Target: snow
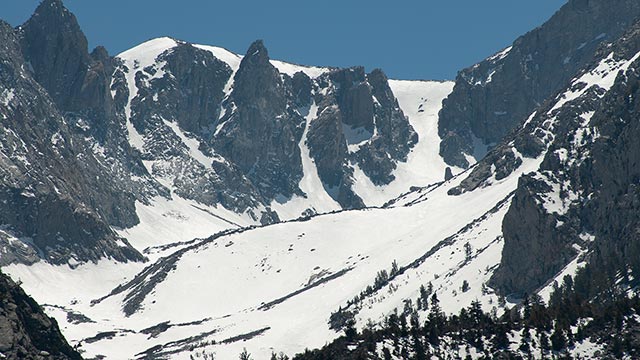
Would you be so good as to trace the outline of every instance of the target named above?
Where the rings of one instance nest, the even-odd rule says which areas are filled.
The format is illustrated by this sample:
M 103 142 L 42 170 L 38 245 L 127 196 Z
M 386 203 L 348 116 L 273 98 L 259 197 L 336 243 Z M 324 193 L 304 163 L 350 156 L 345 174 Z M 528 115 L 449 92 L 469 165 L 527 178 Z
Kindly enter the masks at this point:
M 356 165 L 354 172 L 355 181 L 354 190 L 368 206 L 379 206 L 407 191 L 413 186 L 424 186 L 444 180 L 444 175 L 447 165 L 439 154 L 440 137 L 438 135 L 438 113 L 442 107 L 442 102 L 453 90 L 454 82 L 417 81 L 389 80 L 389 84 L 403 112 L 408 118 L 411 125 L 418 134 L 419 140 L 409 154 L 406 162 L 399 162 L 396 169 L 393 173 L 396 179 L 387 186 L 375 186 Z M 462 169 L 452 168 L 454 174 L 462 171 Z
M 331 69 L 319 67 L 298 65 L 276 60 L 271 60 L 271 64 L 277 68 L 279 72 L 287 75 L 292 76 L 296 73 L 301 71 L 311 78 L 314 79 L 329 71 Z M 228 64 L 235 73 L 239 67 L 243 56 L 234 53 L 224 48 L 213 46 L 196 44 L 193 46 L 211 52 L 215 57 Z
M 136 73 L 140 70 L 152 65 L 156 65 L 156 60 L 159 55 L 177 45 L 176 40 L 166 37 L 151 40 L 144 43 L 117 55 L 121 59 L 124 61 L 127 68 L 126 79 L 129 91 L 129 97 L 125 107 L 126 123 L 130 145 L 134 148 L 142 151 L 144 144 L 144 140 L 142 136 L 135 128 L 131 120 L 131 106 L 133 99 L 135 99 L 138 93 L 138 89 L 135 81 Z M 158 72 L 154 76 L 154 78 L 160 78 L 165 75 L 162 70 L 163 64 L 157 67 Z
M 501 60 L 505 58 L 509 53 L 512 49 L 512 46 L 510 46 L 492 56 L 487 59 L 488 61 L 492 61 L 496 62 Z
M 509 197 L 521 173 L 538 169 L 540 160 L 526 159 L 518 172 L 498 183 L 460 196 L 448 196 L 447 191 L 462 180 L 458 177 L 433 189 L 426 198 L 410 206 L 342 212 L 318 216 L 304 222 L 289 222 L 225 235 L 211 241 L 202 240 L 180 257 L 167 276 L 143 301 L 141 310 L 127 318 L 121 311 L 123 302 L 130 294 L 126 292 L 114 295 L 93 306 L 87 305 L 90 300 L 100 298 L 142 268 L 143 264 L 129 264 L 120 271 L 103 262 L 82 267 L 86 273 L 75 273 L 66 268 L 40 264 L 35 268 L 15 266 L 4 269 L 10 274 L 23 280 L 25 288 L 43 303 L 59 305 L 84 314 L 97 323 L 68 324 L 65 312 L 53 311 L 72 344 L 103 331 L 118 331 L 117 336 L 91 343 L 83 342 L 81 347 L 88 357 L 104 354 L 110 359 L 130 358 L 146 349 L 215 330 L 212 334 L 204 336 L 203 341 L 221 341 L 268 327 L 262 334 L 249 340 L 221 345 L 206 345 L 198 350 L 214 351 L 219 358 L 235 358 L 244 346 L 257 358 L 267 358 L 273 350 L 291 354 L 322 345 L 339 335 L 327 327 L 328 316 L 372 283 L 377 272 L 389 268 L 394 259 L 402 268 L 426 256 L 424 260 L 393 280 L 396 290 L 390 294 L 387 288 L 368 299 L 357 318 L 359 327 L 369 318 L 377 320 L 397 306 L 402 298 L 415 297 L 420 286 L 432 281 L 445 311 L 456 311 L 478 297 L 488 309 L 497 301 L 495 295 L 483 296 L 482 289 L 499 260 L 502 247 L 501 220 L 508 207 Z M 216 225 L 186 202 L 178 206 L 175 201 L 158 200 L 151 206 L 138 205 L 141 223 L 138 228 L 118 231 L 138 249 L 186 240 L 232 226 L 220 221 Z M 141 330 L 165 321 L 193 324 L 173 327 L 152 339 Z M 166 257 L 173 251 L 186 248 L 184 244 L 176 244 L 168 250 L 147 252 L 151 262 Z M 472 259 L 466 262 L 463 247 L 467 241 L 473 246 Z M 76 279 L 85 275 L 89 281 L 105 281 L 85 288 Z M 189 359 L 189 350 L 171 356 L 176 359 Z M 467 280 L 472 288 L 463 294 L 460 289 L 463 280 Z M 317 110 L 314 105 L 307 116 L 308 124 L 313 119 Z M 317 178 L 307 178 L 311 187 L 320 186 Z M 487 212 L 504 199 L 502 205 L 493 213 Z M 277 299 L 283 300 L 269 307 L 263 307 Z M 75 305 L 70 297 L 71 292 L 79 301 Z M 471 221 L 473 226 L 462 231 Z
M 141 220 L 139 224 L 131 228 L 117 230 L 119 235 L 129 240 L 132 246 L 140 250 L 186 241 L 196 238 L 207 237 L 220 231 L 253 225 L 255 223 L 247 216 L 230 211 L 221 207 L 215 208 L 189 200 L 184 199 L 174 195 L 172 199 L 167 199 L 160 197 L 154 198 L 150 204 L 146 205 L 139 202 L 136 203 L 136 212 Z M 144 254 L 151 257 L 157 257 L 162 254 L 156 251 Z
M 500 260 L 503 245 L 502 222 L 520 175 L 538 170 L 544 154 L 535 159 L 522 158 L 522 165 L 508 177 L 455 197 L 446 193 L 465 179 L 461 169 L 453 168 L 455 178 L 443 183 L 446 165 L 439 155 L 438 113 L 455 83 L 389 80 L 389 84 L 407 118 L 419 136 L 419 142 L 393 173 L 397 180 L 386 186 L 375 186 L 358 166 L 354 166 L 354 190 L 370 206 L 379 206 L 419 185 L 426 187 L 409 192 L 390 207 L 334 212 L 340 208 L 321 182 L 305 141 L 311 124 L 317 118 L 318 106 L 314 103 L 304 112 L 306 124 L 299 146 L 304 174 L 299 187 L 307 196 L 276 200 L 270 206 L 284 218 L 293 219 L 309 208 L 325 214 L 308 219 L 258 227 L 249 215 L 204 205 L 178 197 L 153 199 L 147 204 L 135 203 L 140 223 L 129 229 L 117 229 L 117 233 L 148 257 L 149 263 L 118 264 L 106 259 L 95 264 L 71 264 L 77 269 L 40 263 L 33 266 L 13 265 L 2 270 L 23 282 L 24 288 L 40 302 L 60 307 L 46 307 L 57 320 L 72 345 L 79 345 L 87 357 L 106 355 L 108 359 L 135 358 L 137 354 L 160 344 L 176 352 L 171 359 L 189 359 L 191 346 L 200 351 L 215 352 L 218 359 L 233 359 L 246 347 L 257 359 L 268 358 L 272 351 L 293 354 L 308 348 L 320 347 L 340 335 L 328 328 L 328 317 L 368 287 L 379 270 L 388 269 L 395 260 L 403 271 L 389 283 L 354 306 L 359 329 L 370 319 L 378 321 L 409 299 L 417 298 L 420 286 L 431 282 L 445 312 L 456 312 L 478 298 L 486 311 L 497 305 L 497 296 L 485 286 Z M 131 145 L 141 149 L 145 141 L 131 123 L 131 101 L 136 97 L 135 72 L 147 66 L 156 66 L 157 76 L 164 76 L 157 56 L 178 44 L 171 38 L 154 39 L 119 55 L 125 62 L 130 95 L 126 110 Z M 112 291 L 135 277 L 152 290 L 141 299 L 141 308 L 128 317 L 123 314 L 123 305 L 139 294 L 124 286 L 122 292 Z M 210 169 L 213 158 L 199 151 L 199 141 L 186 135 L 174 122 L 164 121 L 187 147 L 190 156 Z M 622 69 L 625 65 L 607 63 L 578 80 L 606 86 L 615 69 Z M 242 57 L 222 48 L 196 44 L 237 70 Z M 313 78 L 328 70 L 271 61 L 281 72 L 291 74 L 301 70 Z M 154 337 L 141 331 L 164 322 L 175 325 Z M 78 312 L 96 321 L 91 323 L 70 323 L 66 312 Z M 578 255 L 558 276 L 574 273 L 581 264 Z M 116 336 L 92 342 L 82 340 L 107 331 L 116 331 Z M 260 334 L 244 341 L 224 341 L 253 331 Z M 199 335 L 203 338 L 180 349 L 180 340 Z M 175 258 L 168 273 L 158 265 Z M 563 184 L 549 182 L 557 195 Z M 472 254 L 468 258 L 463 248 L 469 242 Z M 460 289 L 464 280 L 471 286 L 465 293 Z M 559 102 L 581 94 L 569 92 Z M 494 58 L 504 58 L 510 49 L 506 49 Z M 167 276 L 156 285 L 156 275 Z M 585 127 L 591 114 L 584 114 Z M 154 163 L 144 161 L 149 169 Z
M 272 60 L 271 63 L 277 68 L 279 72 L 292 76 L 298 72 L 303 72 L 312 79 L 314 79 L 329 71 L 329 68 L 316 67 L 312 67 L 297 65 L 275 60 Z
M 298 217 L 301 213 L 307 209 L 312 208 L 319 213 L 323 213 L 341 209 L 341 207 L 326 191 L 319 177 L 315 163 L 311 158 L 309 149 L 306 144 L 307 135 L 311 125 L 311 122 L 317 118 L 318 106 L 313 102 L 309 109 L 305 118 L 306 122 L 303 134 L 299 144 L 303 170 L 303 177 L 299 184 L 300 189 L 306 194 L 306 197 L 295 196 L 294 198 L 283 203 L 276 201 L 272 202 L 271 208 L 277 212 L 282 216 L 289 219 Z
M 598 86 L 607 91 L 612 87 L 619 72 L 627 70 L 631 64 L 637 60 L 640 56 L 640 52 L 635 54 L 631 59 L 625 60 L 615 60 L 615 55 L 612 51 L 608 56 L 599 63 L 597 67 L 578 78 L 573 80 L 571 89 L 580 84 L 585 84 L 578 90 L 570 90 L 559 96 L 558 100 L 551 111 L 558 109 L 568 102 L 576 99 L 583 95 L 588 89 L 594 86 Z
M 194 47 L 211 52 L 213 56 L 220 60 L 224 62 L 231 67 L 231 69 L 235 71 L 239 68 L 241 60 L 242 60 L 242 56 L 234 53 L 224 48 L 206 45 L 194 44 Z
M 176 123 L 170 121 L 164 120 L 164 124 L 168 126 L 182 141 L 187 147 L 189 151 L 189 155 L 194 159 L 200 163 L 207 168 L 211 168 L 214 158 L 206 155 L 201 151 L 199 150 L 200 142 L 196 139 L 188 137 L 179 127 Z
M 5 107 L 9 107 L 15 97 L 15 89 L 11 88 L 13 89 L 4 89 L 0 95 L 0 103 Z

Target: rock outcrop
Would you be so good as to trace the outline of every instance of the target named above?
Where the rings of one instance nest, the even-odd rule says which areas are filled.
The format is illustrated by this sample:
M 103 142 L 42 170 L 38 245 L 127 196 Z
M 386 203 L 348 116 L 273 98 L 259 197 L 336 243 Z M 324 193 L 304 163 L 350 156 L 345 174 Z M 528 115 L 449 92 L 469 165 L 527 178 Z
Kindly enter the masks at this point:
M 41 359 L 66 360 L 78 360 L 82 357 L 68 344 L 61 333 L 55 320 L 47 316 L 38 304 L 21 289 L 19 285 L 15 283 L 5 275 L 0 272 L 0 357 L 11 359 L 32 359 L 37 360 Z
M 215 133 L 210 141 L 212 148 L 239 168 L 255 185 L 262 196 L 270 200 L 279 196 L 286 198 L 301 194 L 298 184 L 303 177 L 299 145 L 304 128 L 304 119 L 298 112 L 292 100 L 293 96 L 290 88 L 286 87 L 279 72 L 270 62 L 269 55 L 261 40 L 252 43 L 243 59 L 234 77 L 233 90 L 224 105 L 224 114 L 217 125 L 221 129 Z
M 640 82 L 638 54 L 640 50 L 640 23 L 636 23 L 618 42 L 600 49 L 596 63 L 590 68 L 608 68 L 615 80 L 610 89 L 575 80 L 567 91 L 582 94 L 558 108 L 554 102 L 531 121 L 539 126 L 546 125 L 553 135 L 543 156 L 539 170 L 522 177 L 510 208 L 503 221 L 504 247 L 502 261 L 491 282 L 503 293 L 531 293 L 553 278 L 573 260 L 583 263 L 584 268 L 576 278 L 581 293 L 591 296 L 602 296 L 611 290 L 611 284 L 623 282 L 635 287 L 638 269 L 640 219 L 637 215 L 640 208 L 640 196 L 636 188 L 640 174 L 636 165 L 640 162 L 640 128 L 637 119 Z M 555 101 L 563 101 L 561 95 Z
M 476 65 L 462 71 L 458 74 L 453 92 L 445 101 L 440 113 L 439 134 L 442 138 L 440 153 L 448 164 L 468 168 L 469 162 L 466 156 L 483 156 L 485 147 L 499 143 L 502 138 L 525 121 L 546 99 L 558 91 L 593 59 L 594 54 L 601 43 L 617 40 L 640 14 L 640 3 L 632 0 L 598 1 L 590 0 L 571 0 L 542 26 L 517 39 L 512 46 Z

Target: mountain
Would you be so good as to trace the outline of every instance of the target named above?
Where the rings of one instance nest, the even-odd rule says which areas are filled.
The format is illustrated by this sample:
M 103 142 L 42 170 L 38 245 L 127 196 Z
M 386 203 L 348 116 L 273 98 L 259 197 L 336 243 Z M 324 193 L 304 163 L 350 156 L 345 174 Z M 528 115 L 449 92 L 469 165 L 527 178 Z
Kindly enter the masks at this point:
M 381 69 L 365 75 L 364 68 L 340 69 L 306 67 L 271 60 L 261 40 L 252 44 L 244 57 L 220 48 L 197 45 L 168 38 L 154 39 L 112 58 L 101 46 L 89 53 L 86 39 L 75 18 L 59 0 L 41 2 L 32 17 L 17 30 L 3 24 L 5 78 L 2 83 L 4 127 L 5 197 L 11 211 L 3 216 L 2 245 L 8 254 L 0 263 L 48 261 L 57 264 L 75 264 L 106 259 L 121 261 L 145 261 L 144 256 L 128 243 L 126 233 L 140 223 L 140 211 L 170 203 L 174 212 L 196 210 L 209 215 L 210 233 L 238 225 L 267 224 L 317 213 L 380 205 L 410 188 L 416 180 L 408 169 L 411 153 L 417 153 L 418 135 L 401 108 Z M 426 178 L 430 184 L 443 178 L 446 166 L 438 156 Z M 46 125 L 33 122 L 48 117 Z
M 243 56 L 221 48 L 169 38 L 155 38 L 111 58 L 102 47 L 89 53 L 78 23 L 59 0 L 44 0 L 30 20 L 16 30 L 3 23 L 0 34 L 8 45 L 0 50 L 0 115 L 4 118 L 0 166 L 6 206 L 0 206 L 3 270 L 23 285 L 60 324 L 69 341 L 89 357 L 157 359 L 236 358 L 245 348 L 260 359 L 281 352 L 306 358 L 406 358 L 434 354 L 478 358 L 529 356 L 533 348 L 539 356 L 633 357 L 638 280 L 637 197 L 637 98 L 640 64 L 640 12 L 634 1 L 571 0 L 542 26 L 516 40 L 513 46 L 460 73 L 456 82 L 389 80 L 381 70 L 323 68 L 272 61 L 263 41 L 254 41 Z M 520 349 L 525 328 L 537 339 Z M 610 337 L 613 329 L 624 335 L 624 347 Z
M 142 255 L 114 232 L 107 219 L 115 226 L 132 225 L 136 216 L 131 193 L 123 192 L 120 183 L 106 180 L 114 177 L 119 169 L 108 165 L 111 160 L 99 155 L 97 146 L 94 151 L 78 132 L 78 125 L 65 118 L 48 93 L 29 73 L 35 62 L 29 62 L 23 57 L 21 43 L 22 32 L 28 32 L 29 27 L 16 31 L 3 21 L 0 25 L 0 35 L 5 46 L 0 50 L 0 57 L 2 65 L 0 92 L 2 100 L 0 110 L 2 132 L 0 136 L 2 203 L 0 213 L 1 235 L 4 252 L 1 262 L 5 264 L 16 261 L 30 263 L 43 259 L 53 263 L 62 263 L 94 260 L 106 256 L 122 261 L 142 259 Z M 38 10 L 57 11 L 61 9 L 43 9 L 44 3 Z
M 545 100 L 560 90 L 588 64 L 601 44 L 617 40 L 640 14 L 640 4 L 632 0 L 616 0 L 608 2 L 589 0 L 570 0 L 556 14 L 544 24 L 519 38 L 509 47 L 478 64 L 463 70 L 458 74 L 453 92 L 444 103 L 439 122 L 439 134 L 442 138 L 440 153 L 448 164 L 466 168 L 486 154 L 487 149 L 500 142 L 503 137 L 518 127 L 533 111 L 541 106 Z

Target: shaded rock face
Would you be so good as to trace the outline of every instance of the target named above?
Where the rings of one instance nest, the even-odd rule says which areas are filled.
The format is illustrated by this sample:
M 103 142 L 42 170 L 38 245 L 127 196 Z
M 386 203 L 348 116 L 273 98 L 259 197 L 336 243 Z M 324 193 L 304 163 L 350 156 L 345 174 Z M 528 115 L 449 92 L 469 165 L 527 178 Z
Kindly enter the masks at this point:
M 464 154 L 473 155 L 478 142 L 488 145 L 496 143 L 525 120 L 546 99 L 559 90 L 591 60 L 600 43 L 617 39 L 633 22 L 640 13 L 640 3 L 632 0 L 598 1 L 590 0 L 571 0 L 546 23 L 516 40 L 511 47 L 478 64 L 459 73 L 452 94 L 444 101 L 439 120 L 439 134 L 442 138 L 440 153 L 448 164 L 468 168 L 469 163 Z
M 0 272 L 0 353 L 4 358 L 13 359 L 54 359 L 58 360 L 75 359 L 81 359 L 80 355 L 68 344 L 61 333 L 55 320 L 48 317 L 36 302 L 30 297 L 15 283 L 5 275 Z
M 209 52 L 203 51 L 188 44 L 182 44 L 161 59 L 166 62 L 166 69 L 175 76 L 176 85 L 158 84 L 162 89 L 162 93 L 176 91 L 178 99 L 173 108 L 168 109 L 173 113 L 171 117 L 175 118 L 182 129 L 190 133 L 206 135 L 211 133 L 213 124 L 218 121 L 220 110 L 220 104 L 224 97 L 224 88 L 232 73 L 231 68 L 225 63 L 212 56 Z M 162 98 L 157 101 L 163 103 Z M 163 80 L 167 80 L 167 76 Z
M 391 91 L 385 74 L 377 69 L 366 75 L 362 67 L 330 71 L 316 80 L 314 101 L 318 106 L 317 118 L 311 123 L 306 142 L 310 150 L 311 157 L 315 160 L 319 175 L 329 194 L 345 208 L 355 208 L 362 207 L 364 203 L 352 189 L 353 182 L 354 166 L 358 166 L 375 185 L 385 185 L 394 180 L 393 172 L 398 161 L 405 161 L 410 150 L 418 142 L 418 136 L 399 107 L 396 99 Z
M 54 263 L 63 263 L 73 258 L 79 261 L 94 260 L 106 256 L 122 261 L 143 259 L 141 255 L 113 232 L 106 219 L 110 217 L 115 220 L 117 214 L 135 213 L 133 206 L 134 197 L 109 179 L 113 175 L 83 141 L 66 122 L 41 86 L 32 79 L 22 56 L 19 37 L 7 23 L 0 23 L 0 38 L 4 45 L 0 51 L 0 115 L 2 119 L 0 137 L 0 201 L 3 205 L 0 209 L 0 221 L 3 225 L 2 232 L 11 232 L 13 237 L 23 240 L 22 247 L 32 247 L 24 261 L 34 262 L 41 256 Z M 1 263 L 12 259 L 3 256 Z
M 34 79 L 47 90 L 54 102 L 64 109 L 73 109 L 75 99 L 80 97 L 83 83 L 91 61 L 87 48 L 87 41 L 78 24 L 74 15 L 67 10 L 59 0 L 48 0 L 42 2 L 33 15 L 21 28 L 23 41 L 23 49 L 25 57 L 34 70 Z
M 124 64 L 117 64 L 112 87 L 118 113 L 125 119 L 130 95 L 126 75 L 133 72 L 137 94 L 130 101 L 130 120 L 135 130 L 146 140 L 143 148 L 139 149 L 141 158 L 151 163 L 149 171 L 154 176 L 172 184 L 174 193 L 184 198 L 210 205 L 220 204 L 229 209 L 242 212 L 260 205 L 261 198 L 256 188 L 239 170 L 209 147 L 207 141 L 214 132 L 220 113 L 220 104 L 225 95 L 223 90 L 232 73 L 228 65 L 215 58 L 211 53 L 194 47 L 186 43 L 180 43 L 174 48 L 166 51 L 158 56 L 154 64 L 143 68 L 129 68 Z M 185 138 L 198 144 L 197 149 L 190 149 L 185 143 Z M 200 160 L 194 159 L 192 151 L 201 152 Z
M 302 178 L 302 169 L 299 144 L 304 128 L 304 120 L 295 107 L 292 101 L 291 89 L 286 87 L 278 71 L 269 61 L 268 52 L 261 41 L 256 41 L 249 48 L 234 78 L 233 90 L 224 106 L 224 113 L 218 125 L 219 129 L 210 140 L 211 147 L 218 153 L 236 165 L 256 186 L 261 195 L 267 199 L 274 199 L 279 196 L 287 198 L 301 194 L 298 184 Z
M 386 185 L 395 179 L 392 173 L 398 161 L 405 162 L 411 149 L 418 141 L 418 136 L 401 110 L 389 86 L 387 77 L 381 70 L 376 69 L 366 76 L 371 88 L 371 92 L 376 102 L 374 106 L 374 119 L 376 134 L 371 141 L 357 151 L 356 156 L 357 160 L 365 174 L 377 185 Z
M 554 135 L 538 171 L 525 175 L 521 178 L 512 204 L 503 222 L 505 243 L 502 262 L 492 279 L 492 284 L 504 293 L 517 293 L 532 292 L 547 282 L 579 255 L 581 262 L 586 262 L 586 267 L 575 279 L 581 293 L 599 296 L 611 291 L 611 284 L 621 281 L 635 287 L 640 273 L 640 217 L 640 194 L 637 190 L 640 172 L 637 166 L 640 162 L 640 126 L 637 120 L 640 104 L 637 99 L 640 95 L 640 61 L 634 60 L 627 71 L 619 73 L 613 86 L 608 92 L 598 88 L 592 89 L 551 114 L 555 117 Z M 602 49 L 596 58 L 631 59 L 640 51 L 640 23 L 636 23 L 619 41 Z

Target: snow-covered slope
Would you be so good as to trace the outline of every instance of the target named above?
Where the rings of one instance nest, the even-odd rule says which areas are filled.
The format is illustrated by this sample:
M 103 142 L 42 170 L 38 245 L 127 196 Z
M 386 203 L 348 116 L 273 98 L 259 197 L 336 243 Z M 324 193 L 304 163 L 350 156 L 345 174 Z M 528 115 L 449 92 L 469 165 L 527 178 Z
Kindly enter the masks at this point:
M 260 358 L 266 357 L 272 350 L 292 353 L 319 346 L 339 335 L 328 327 L 328 317 L 372 284 L 379 270 L 389 270 L 394 260 L 403 271 L 388 284 L 349 308 L 356 311 L 360 327 L 370 318 L 376 320 L 401 304 L 404 299 L 417 297 L 420 286 L 431 282 L 441 298 L 444 310 L 454 311 L 480 297 L 488 308 L 496 296 L 483 296 L 483 283 L 487 281 L 499 259 L 501 248 L 500 223 L 518 179 L 515 175 L 493 186 L 457 197 L 447 196 L 447 190 L 461 181 L 459 177 L 432 190 L 412 206 L 344 212 L 314 217 L 307 221 L 292 222 L 245 230 L 174 246 L 176 252 L 158 260 L 137 275 L 131 284 L 134 265 L 123 269 L 121 286 L 105 299 L 107 284 L 114 285 L 117 281 L 101 280 L 104 285 L 100 290 L 81 293 L 55 290 L 66 284 L 73 284 L 78 273 L 59 268 L 47 270 L 18 266 L 6 269 L 15 277 L 20 278 L 31 293 L 42 302 L 59 305 L 86 316 L 96 322 L 73 324 L 66 321 L 64 312 L 60 309 L 53 312 L 67 329 L 65 334 L 91 355 L 105 354 L 113 358 L 131 357 L 159 345 L 150 352 L 174 353 L 174 358 L 187 358 L 193 349 L 216 352 L 220 358 L 232 358 L 246 346 Z M 87 271 L 100 278 L 106 276 L 98 269 L 102 266 L 86 265 L 79 271 Z M 531 160 L 521 171 L 533 171 L 539 162 Z M 463 280 L 468 280 L 471 289 L 464 293 L 460 290 Z M 104 334 L 99 341 L 85 340 L 100 333 Z M 468 241 L 472 250 L 467 256 L 463 250 Z M 38 273 L 47 273 L 41 280 L 33 276 Z M 127 317 L 122 313 L 123 306 L 131 314 Z M 156 326 L 159 334 L 146 329 Z M 240 341 L 243 336 L 251 340 Z

